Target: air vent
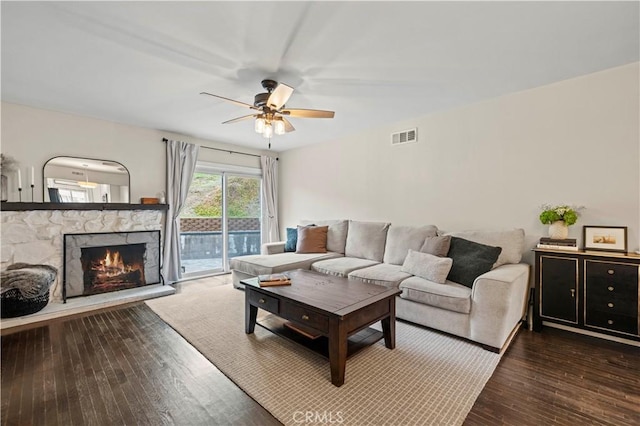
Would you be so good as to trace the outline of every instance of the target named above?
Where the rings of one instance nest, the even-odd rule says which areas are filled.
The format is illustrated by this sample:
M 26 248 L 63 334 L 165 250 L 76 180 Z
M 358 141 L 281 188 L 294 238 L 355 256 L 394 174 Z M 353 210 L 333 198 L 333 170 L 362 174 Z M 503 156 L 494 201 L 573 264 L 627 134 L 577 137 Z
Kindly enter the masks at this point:
M 391 145 L 399 145 L 401 144 L 417 142 L 417 128 L 406 130 L 399 132 L 391 134 Z

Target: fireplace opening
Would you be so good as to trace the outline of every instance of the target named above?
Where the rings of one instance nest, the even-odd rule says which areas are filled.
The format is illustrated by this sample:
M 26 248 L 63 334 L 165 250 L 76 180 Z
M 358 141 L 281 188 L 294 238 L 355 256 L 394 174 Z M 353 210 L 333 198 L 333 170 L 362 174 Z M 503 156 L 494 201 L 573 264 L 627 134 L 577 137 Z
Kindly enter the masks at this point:
M 90 247 L 81 249 L 81 261 L 83 273 L 84 295 L 108 292 L 116 290 L 136 287 L 145 284 L 144 264 L 146 244 L 128 244 L 102 247 Z
M 136 288 L 161 282 L 160 267 L 160 230 L 138 231 L 74 234 L 64 234 L 64 267 L 62 293 L 64 302 L 70 297 L 79 297 Z

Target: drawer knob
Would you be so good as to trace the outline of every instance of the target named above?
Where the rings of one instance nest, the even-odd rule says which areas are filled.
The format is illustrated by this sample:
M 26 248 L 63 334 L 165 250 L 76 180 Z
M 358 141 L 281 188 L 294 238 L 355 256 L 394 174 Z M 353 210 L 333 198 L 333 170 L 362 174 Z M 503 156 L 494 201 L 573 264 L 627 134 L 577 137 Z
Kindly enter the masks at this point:
M 264 298 L 260 298 L 262 299 L 259 299 L 259 303 L 262 304 L 266 303 L 266 300 Z
M 301 318 L 306 321 L 307 320 L 309 320 L 309 316 L 305 314 L 303 314 Z
M 610 308 L 613 308 L 614 306 L 614 304 L 613 303 L 609 303 L 606 305 Z
M 615 322 L 613 320 L 609 320 L 606 322 L 610 325 L 611 325 Z
M 611 291 L 615 290 L 614 289 L 614 287 L 612 286 L 608 286 L 608 290 Z
M 610 269 L 607 271 L 609 275 L 612 275 L 616 272 L 612 269 Z

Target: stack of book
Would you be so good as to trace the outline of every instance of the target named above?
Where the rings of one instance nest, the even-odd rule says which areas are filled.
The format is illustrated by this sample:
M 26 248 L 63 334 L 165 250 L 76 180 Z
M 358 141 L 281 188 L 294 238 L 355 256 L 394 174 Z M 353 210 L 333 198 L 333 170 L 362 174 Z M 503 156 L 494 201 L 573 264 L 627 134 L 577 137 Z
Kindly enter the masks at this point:
M 577 243 L 576 239 L 566 238 L 568 239 L 555 239 L 546 237 L 542 237 L 537 245 L 537 248 L 551 249 L 560 250 L 578 251 Z
M 270 274 L 268 275 L 259 275 L 258 278 L 260 287 L 278 286 L 291 285 L 291 281 L 289 277 L 283 274 Z

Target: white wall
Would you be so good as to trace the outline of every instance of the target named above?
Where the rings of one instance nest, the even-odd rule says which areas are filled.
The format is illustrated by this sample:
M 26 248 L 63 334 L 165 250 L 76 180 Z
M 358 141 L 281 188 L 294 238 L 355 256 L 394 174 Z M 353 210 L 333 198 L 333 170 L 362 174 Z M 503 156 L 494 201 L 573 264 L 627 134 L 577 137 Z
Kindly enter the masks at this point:
M 566 203 L 586 206 L 577 224 L 570 228 L 570 236 L 581 239 L 582 225 L 629 226 L 629 251 L 638 249 L 640 206 L 639 63 L 624 66 L 444 112 L 373 129 L 365 133 L 335 141 L 287 151 L 280 154 L 280 227 L 294 226 L 302 219 L 346 219 L 388 221 L 397 224 L 434 224 L 445 230 L 523 227 L 527 234 L 530 248 L 548 229 L 538 221 L 539 206 L 544 203 Z M 390 133 L 418 127 L 418 142 L 401 146 L 390 146 Z
M 174 139 L 206 146 L 233 150 L 261 155 L 260 151 L 228 145 L 163 131 L 137 127 L 80 116 L 3 102 L 1 106 L 1 153 L 15 158 L 22 168 L 23 186 L 30 184 L 30 177 L 26 176 L 27 167 L 35 166 L 35 184 L 34 197 L 36 202 L 42 201 L 42 168 L 49 159 L 56 156 L 70 156 L 117 161 L 127 167 L 131 175 L 131 203 L 138 203 L 141 197 L 154 197 L 166 188 L 166 144 L 162 142 L 162 138 Z M 259 167 L 259 159 L 255 157 L 233 154 L 201 148 L 199 159 L 207 161 L 245 166 Z M 9 201 L 17 201 L 18 197 L 16 176 L 9 174 Z M 24 189 L 22 201 L 31 201 L 30 189 Z

